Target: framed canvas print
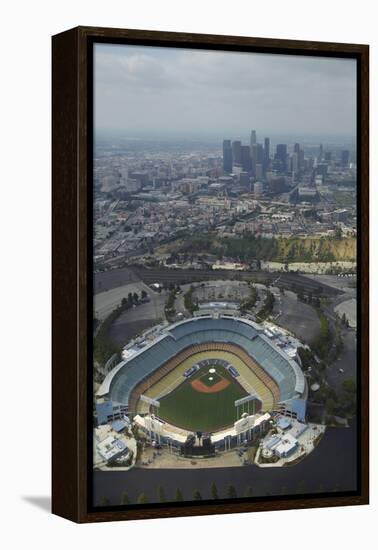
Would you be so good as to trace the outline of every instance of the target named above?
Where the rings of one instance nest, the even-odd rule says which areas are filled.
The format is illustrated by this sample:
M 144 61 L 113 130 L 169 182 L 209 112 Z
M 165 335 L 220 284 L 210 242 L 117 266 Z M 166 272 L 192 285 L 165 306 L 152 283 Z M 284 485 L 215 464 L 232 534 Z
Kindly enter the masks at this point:
M 53 512 L 77 522 L 85 522 L 364 504 L 368 504 L 368 127 L 368 46 L 360 45 L 81 27 L 53 36 Z

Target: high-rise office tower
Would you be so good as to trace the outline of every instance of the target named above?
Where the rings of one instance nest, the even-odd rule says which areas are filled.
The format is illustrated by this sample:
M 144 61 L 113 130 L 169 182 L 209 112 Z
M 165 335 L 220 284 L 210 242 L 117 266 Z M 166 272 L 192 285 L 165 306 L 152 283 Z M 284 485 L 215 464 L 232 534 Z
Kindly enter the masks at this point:
M 255 171 L 257 160 L 257 144 L 252 144 L 250 148 L 251 164 L 251 172 L 254 177 L 255 175 Z
M 256 144 L 256 163 L 261 164 L 263 164 L 264 158 L 264 149 L 262 144 Z
M 120 167 L 119 171 L 120 177 L 120 184 L 124 186 L 128 185 L 127 184 L 128 176 L 128 166 L 125 164 L 124 164 Z
M 266 137 L 265 139 L 264 137 L 264 150 L 263 157 L 264 155 L 263 162 L 263 171 L 265 176 L 270 167 L 270 139 Z
M 259 163 L 257 163 L 255 167 L 255 177 L 257 180 L 261 180 L 263 177 L 263 164 Z
M 233 157 L 232 153 L 231 140 L 224 140 L 223 143 L 223 168 L 224 172 L 229 173 L 233 172 L 232 171 Z
M 297 173 L 298 172 L 299 164 L 299 153 L 295 151 L 294 151 L 292 155 L 291 162 L 291 168 L 293 173 Z
M 264 159 L 265 169 L 267 169 L 269 164 L 270 156 L 270 138 L 266 137 L 265 139 L 264 137 Z
M 280 171 L 287 171 L 287 145 L 285 144 L 278 144 L 276 147 L 276 153 L 275 158 L 278 162 Z
M 324 145 L 320 144 L 319 149 L 318 160 L 321 161 L 323 160 L 323 146 Z
M 256 178 L 256 165 L 259 164 L 264 165 L 264 149 L 262 145 L 263 144 L 261 144 L 256 143 L 251 146 L 250 150 L 251 158 L 251 169 L 252 173 Z
M 343 166 L 347 166 L 349 163 L 349 150 L 343 150 L 341 153 L 341 162 Z
M 252 146 L 256 144 L 257 143 L 257 139 L 256 130 L 252 130 L 251 132 L 250 141 L 250 146 L 252 150 Z
M 250 182 L 250 177 L 248 173 L 249 172 L 241 172 L 239 176 L 239 180 L 240 184 L 241 185 L 245 187 L 249 186 Z
M 298 166 L 297 164 L 297 169 L 300 170 L 303 168 L 304 164 L 304 152 L 301 148 L 299 143 L 295 143 L 294 146 L 294 153 L 297 154 L 297 159 Z
M 232 148 L 233 164 L 241 165 L 241 141 L 235 141 L 233 142 L 232 143 Z
M 243 145 L 241 147 L 241 164 L 244 171 L 249 172 L 251 171 L 252 167 L 251 150 L 249 146 Z
M 304 151 L 303 149 L 300 149 L 298 155 L 298 166 L 300 170 L 304 168 L 305 164 L 305 160 Z

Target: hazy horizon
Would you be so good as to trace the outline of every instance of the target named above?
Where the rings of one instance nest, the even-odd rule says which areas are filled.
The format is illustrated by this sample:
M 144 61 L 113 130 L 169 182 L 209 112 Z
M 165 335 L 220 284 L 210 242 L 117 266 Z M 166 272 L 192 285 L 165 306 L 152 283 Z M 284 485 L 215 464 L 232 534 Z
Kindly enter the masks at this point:
M 250 138 L 250 129 L 240 134 L 234 134 L 226 131 L 210 133 L 204 132 L 196 132 L 162 131 L 152 130 L 138 131 L 136 130 L 128 132 L 126 130 L 118 129 L 95 128 L 95 138 L 97 142 L 114 140 L 121 141 L 152 141 L 159 142 L 179 140 L 185 142 L 204 142 L 217 144 L 221 149 L 223 139 L 240 140 L 244 143 L 249 144 Z M 270 138 L 271 145 L 277 143 L 282 143 L 293 144 L 298 141 L 302 144 L 323 144 L 336 145 L 347 144 L 356 146 L 356 136 L 348 135 L 319 135 L 299 133 L 291 134 L 277 134 L 273 132 L 269 132 L 257 131 L 257 141 L 261 143 L 265 137 Z

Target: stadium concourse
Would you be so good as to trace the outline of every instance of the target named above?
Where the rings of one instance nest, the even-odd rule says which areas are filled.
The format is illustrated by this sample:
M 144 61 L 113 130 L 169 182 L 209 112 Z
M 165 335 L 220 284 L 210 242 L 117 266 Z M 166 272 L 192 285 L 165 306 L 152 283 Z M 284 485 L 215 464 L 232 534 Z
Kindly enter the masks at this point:
M 147 331 L 124 348 L 122 355 L 123 360 L 108 373 L 96 395 L 97 403 L 109 402 L 125 411 L 151 440 L 172 445 L 177 448 L 202 446 L 214 451 L 215 447 L 223 451 L 252 439 L 261 434 L 272 414 L 280 414 L 294 418 L 301 422 L 305 422 L 307 389 L 305 378 L 292 348 L 288 349 L 287 342 L 278 328 L 268 330 L 248 319 L 224 314 L 215 314 L 196 317 L 170 325 L 160 325 Z

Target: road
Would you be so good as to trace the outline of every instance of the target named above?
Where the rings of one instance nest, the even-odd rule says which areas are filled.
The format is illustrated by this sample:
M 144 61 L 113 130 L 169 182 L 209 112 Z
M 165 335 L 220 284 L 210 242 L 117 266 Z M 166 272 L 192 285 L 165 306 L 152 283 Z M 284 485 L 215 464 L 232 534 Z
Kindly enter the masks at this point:
M 279 278 L 280 282 L 285 286 L 294 289 L 298 287 L 302 288 L 306 293 L 310 291 L 314 293 L 319 292 L 324 296 L 334 297 L 343 292 L 336 288 L 299 274 L 291 273 L 272 273 L 261 271 L 207 270 L 196 270 L 156 268 L 149 269 L 143 268 L 128 268 L 128 271 L 149 285 L 155 282 L 172 282 L 182 284 L 197 281 L 205 281 L 210 279 L 223 280 L 227 279 L 242 280 L 271 281 L 275 281 Z M 115 282 L 124 276 L 133 276 L 129 273 L 126 275 L 125 269 L 121 270 L 114 270 L 111 275 L 100 273 L 96 275 L 98 283 L 102 283 L 102 279 L 106 279 L 106 284 L 110 284 L 111 280 Z
M 355 328 L 343 328 L 341 331 L 341 336 L 343 343 L 343 349 L 338 359 L 332 364 L 327 367 L 327 380 L 331 387 L 337 391 L 341 390 L 342 382 L 347 379 L 356 379 L 357 371 L 357 332 Z M 352 296 L 356 289 L 349 289 L 346 293 L 336 296 L 327 304 L 323 305 L 323 310 L 332 327 L 336 320 L 336 315 L 334 308 L 341 303 L 347 298 Z
M 106 291 L 129 284 L 134 283 L 138 283 L 141 279 L 129 268 L 123 268 L 121 269 L 117 269 L 104 272 L 99 272 L 94 274 L 94 293 L 97 294 Z
M 336 362 L 328 367 L 327 372 L 327 380 L 331 387 L 337 391 L 341 389 L 343 381 L 347 379 L 356 379 L 357 361 L 357 352 L 356 331 L 353 329 L 343 329 L 342 333 L 343 345 L 342 353 Z M 343 372 L 339 372 L 341 368 Z

